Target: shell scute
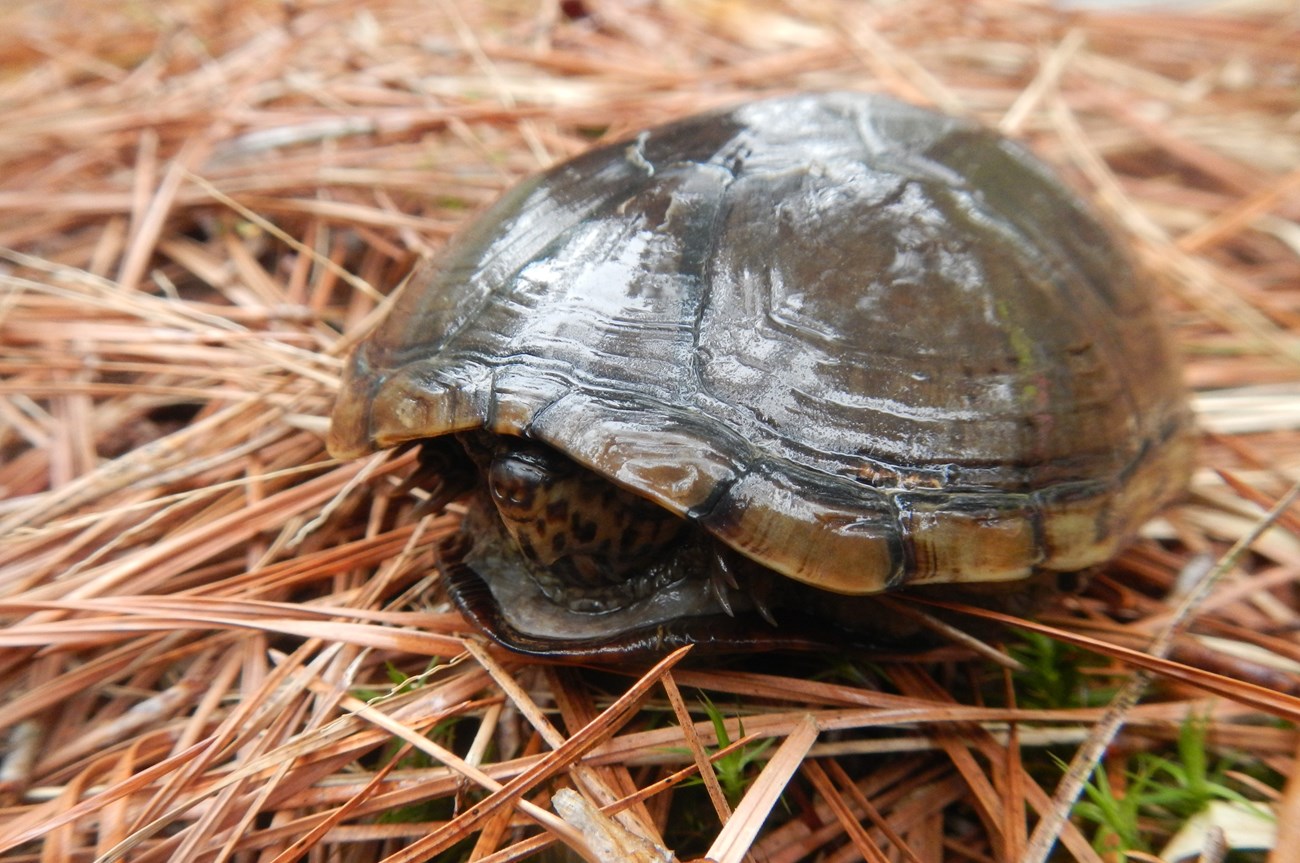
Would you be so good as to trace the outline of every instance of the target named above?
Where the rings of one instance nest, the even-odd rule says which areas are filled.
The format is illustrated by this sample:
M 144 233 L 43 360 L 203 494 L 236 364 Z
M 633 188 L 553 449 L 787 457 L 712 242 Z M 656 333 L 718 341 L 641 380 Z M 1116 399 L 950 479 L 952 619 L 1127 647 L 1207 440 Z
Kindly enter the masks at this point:
M 763 460 L 752 463 L 747 471 L 725 490 L 711 510 L 699 517 L 700 523 L 715 536 L 774 571 L 823 590 L 856 595 L 880 592 L 906 579 L 904 550 L 898 523 L 887 495 L 878 489 L 852 482 L 827 483 L 814 471 L 780 460 Z
M 899 492 L 890 496 L 898 517 L 910 575 L 908 584 L 1008 581 L 1028 577 L 1045 560 L 1042 537 L 1041 512 L 1029 495 L 960 493 L 928 492 Z
M 740 436 L 716 429 L 710 418 L 659 404 L 573 392 L 538 414 L 527 429 L 527 435 L 549 444 L 581 464 L 624 487 L 635 490 L 683 517 L 696 518 L 713 507 L 716 500 L 746 469 L 750 447 Z M 708 439 L 711 445 L 702 448 L 700 441 Z

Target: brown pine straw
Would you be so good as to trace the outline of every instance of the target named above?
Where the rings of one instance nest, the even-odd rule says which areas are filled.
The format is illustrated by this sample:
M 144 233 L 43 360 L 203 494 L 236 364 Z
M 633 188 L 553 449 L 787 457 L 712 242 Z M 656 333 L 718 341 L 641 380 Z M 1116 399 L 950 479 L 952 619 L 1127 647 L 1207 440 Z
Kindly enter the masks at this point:
M 1300 513 L 1287 497 L 1300 475 L 1300 19 L 1288 4 L 1093 14 L 1010 0 L 891 4 L 841 0 L 549 0 L 536 4 L 355 0 L 174 0 L 135 7 L 79 0 L 21 0 L 0 6 L 0 740 L 0 858 L 17 861 L 522 860 L 560 842 L 579 860 L 638 859 L 945 861 L 1112 860 L 1073 808 L 1081 780 L 1103 759 L 1114 794 L 1125 792 L 1127 756 L 1146 749 L 1169 755 L 1187 717 L 1204 717 L 1210 758 L 1239 753 L 1235 786 L 1274 814 L 1279 831 L 1270 861 L 1291 860 L 1300 810 L 1295 721 L 1300 715 Z M 1078 596 L 1063 597 L 1026 628 L 1079 647 L 1088 684 L 1122 690 L 1108 706 L 1036 707 L 1001 631 L 920 654 L 882 651 L 867 662 L 764 656 L 727 661 L 675 656 L 649 670 L 545 666 L 486 645 L 444 601 L 433 559 L 463 511 L 424 515 L 411 449 L 340 464 L 325 455 L 322 439 L 345 354 L 381 316 L 410 268 L 520 177 L 602 141 L 701 109 L 802 89 L 875 90 L 975 118 L 1030 145 L 1113 221 L 1162 290 L 1205 434 L 1193 490 Z M 740 789 L 726 788 L 709 766 L 771 740 Z M 719 710 L 731 745 L 721 748 L 703 697 Z M 1147 822 L 1156 853 L 1177 824 Z M 1046 752 L 1074 762 L 1067 780 Z

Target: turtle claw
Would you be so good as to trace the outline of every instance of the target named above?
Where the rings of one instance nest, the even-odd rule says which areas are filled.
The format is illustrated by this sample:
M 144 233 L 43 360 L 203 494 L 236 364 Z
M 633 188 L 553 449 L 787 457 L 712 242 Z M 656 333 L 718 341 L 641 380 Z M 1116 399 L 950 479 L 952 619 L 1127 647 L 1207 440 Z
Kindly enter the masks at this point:
M 716 550 L 710 558 L 708 589 L 710 593 L 717 601 L 722 610 L 730 617 L 735 617 L 730 597 L 731 590 L 739 591 L 740 587 L 730 566 L 721 552 Z
M 732 601 L 733 592 L 741 595 L 759 616 L 773 627 L 779 626 L 768 602 L 772 579 L 760 575 L 756 579 L 750 568 L 746 568 L 746 586 L 742 588 L 737 578 L 737 570 L 725 549 L 715 548 L 710 559 L 708 589 L 724 612 L 730 617 L 736 617 Z
M 757 592 L 751 591 L 748 595 L 756 612 L 770 625 L 775 628 L 779 625 L 769 605 L 767 604 L 766 597 Z

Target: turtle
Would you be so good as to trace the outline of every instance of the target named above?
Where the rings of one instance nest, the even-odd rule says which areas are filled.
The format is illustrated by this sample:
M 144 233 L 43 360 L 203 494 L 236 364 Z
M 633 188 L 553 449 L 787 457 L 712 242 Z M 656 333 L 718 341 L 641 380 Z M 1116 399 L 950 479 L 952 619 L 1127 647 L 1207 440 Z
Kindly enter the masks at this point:
M 351 355 L 332 417 L 327 446 L 340 459 L 416 442 L 439 503 L 468 494 L 464 533 L 443 552 L 440 566 L 456 605 L 492 638 L 519 652 L 554 657 L 619 657 L 660 652 L 684 644 L 739 650 L 881 641 L 897 617 L 878 597 L 901 591 L 951 598 L 1011 595 L 1091 571 L 1112 558 L 1146 521 L 1185 489 L 1194 456 L 1189 398 L 1153 291 L 1107 225 L 1025 148 L 975 123 L 871 93 L 827 92 L 768 97 L 682 119 L 589 151 L 521 182 L 460 233 L 438 259 L 417 266 L 384 321 Z

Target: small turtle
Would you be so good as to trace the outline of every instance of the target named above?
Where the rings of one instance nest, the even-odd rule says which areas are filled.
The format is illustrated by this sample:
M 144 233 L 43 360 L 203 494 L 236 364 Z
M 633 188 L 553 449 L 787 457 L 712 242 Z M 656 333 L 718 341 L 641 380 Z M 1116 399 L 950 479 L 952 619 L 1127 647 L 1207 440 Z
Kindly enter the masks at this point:
M 839 630 L 889 631 L 892 615 L 868 599 L 879 592 L 930 585 L 943 596 L 1086 571 L 1109 559 L 1157 509 L 1184 490 L 1194 439 L 1188 401 L 1149 289 L 1090 211 L 1024 149 L 971 123 L 874 95 L 834 93 L 767 99 L 669 124 L 587 153 L 523 182 L 465 230 L 439 261 L 416 272 L 384 323 L 354 352 L 333 417 L 329 450 L 342 458 L 417 440 L 447 499 L 473 477 L 477 491 L 459 551 L 445 555 L 449 587 L 461 610 L 505 645 L 530 653 L 589 656 L 663 650 L 688 641 L 725 646 L 836 644 Z

